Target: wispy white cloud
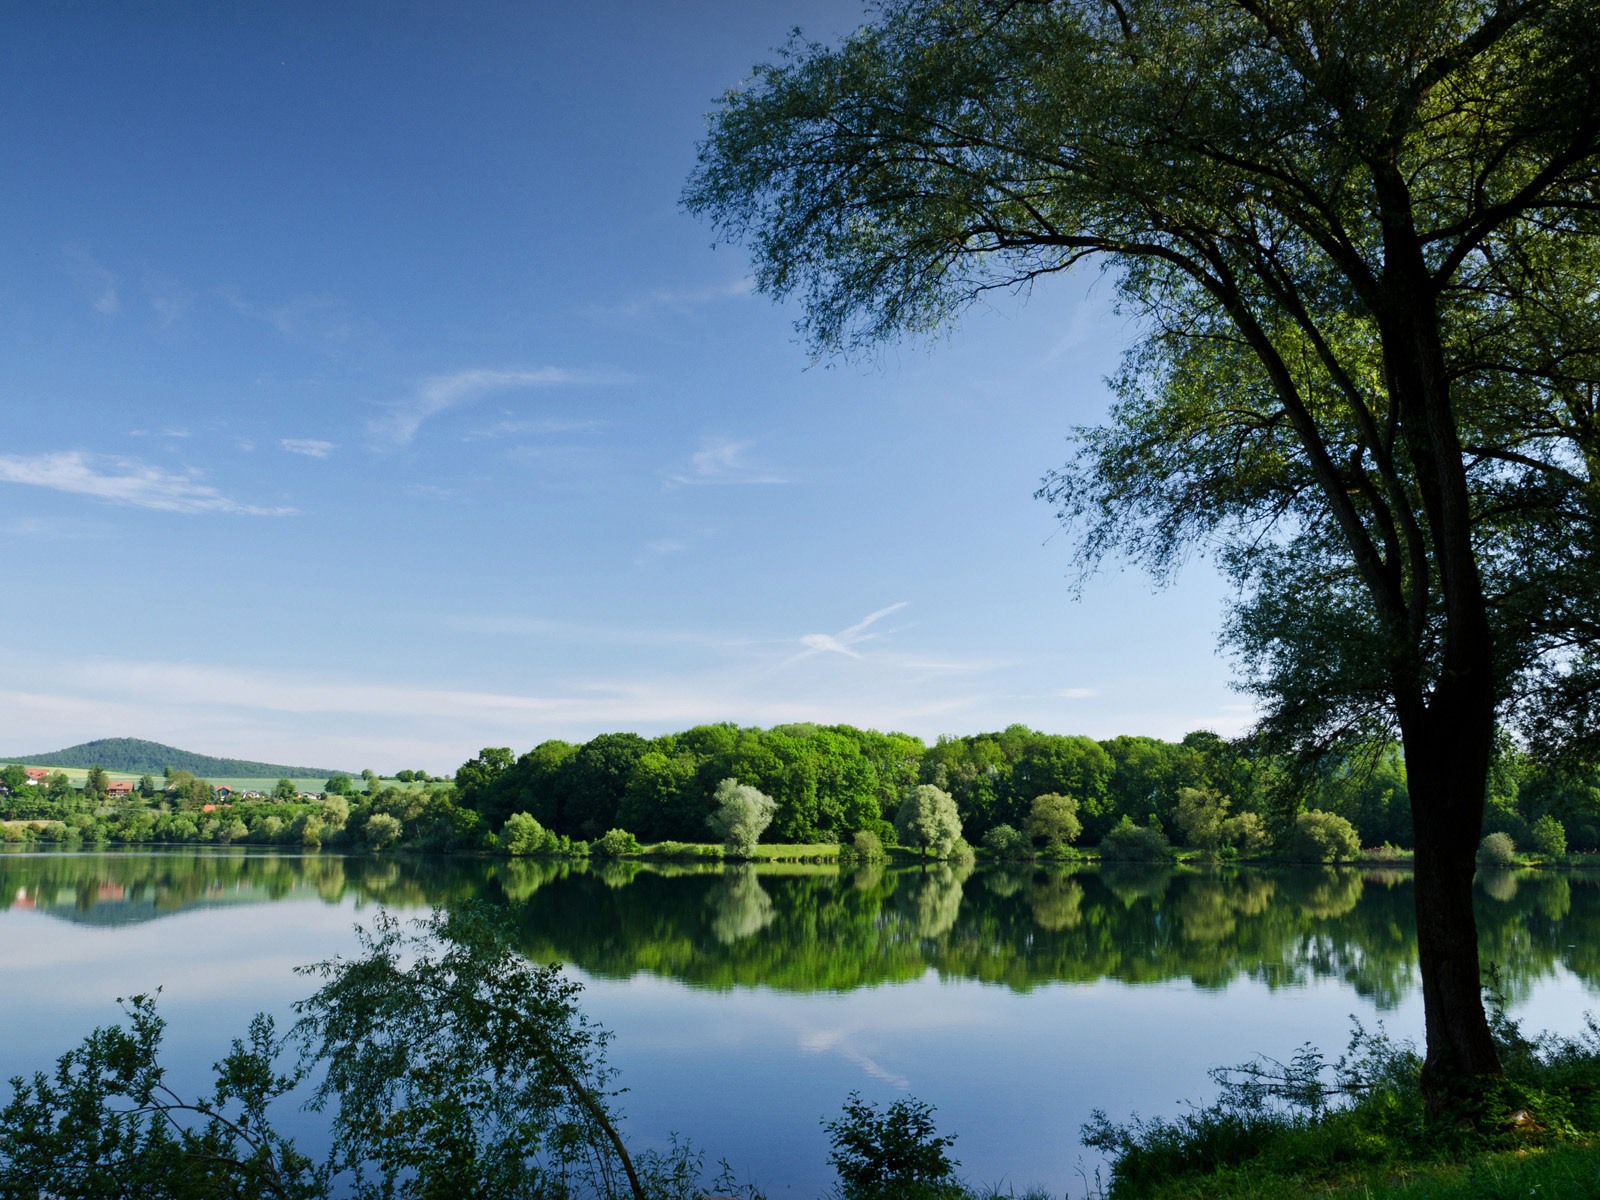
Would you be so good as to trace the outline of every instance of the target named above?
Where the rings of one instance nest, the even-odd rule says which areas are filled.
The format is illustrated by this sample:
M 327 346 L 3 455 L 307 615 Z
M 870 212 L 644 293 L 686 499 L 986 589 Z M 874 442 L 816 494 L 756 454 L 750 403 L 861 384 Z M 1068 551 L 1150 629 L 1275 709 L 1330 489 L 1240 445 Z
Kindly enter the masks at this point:
M 65 451 L 29 456 L 0 454 L 0 482 L 26 484 L 60 491 L 91 496 L 113 503 L 167 512 L 198 513 L 210 512 L 248 515 L 287 515 L 296 511 L 286 507 L 268 508 L 242 504 L 199 480 L 195 473 L 178 474 L 128 458 L 89 454 L 79 451 Z
M 749 459 L 749 452 L 752 442 L 718 437 L 702 438 L 701 448 L 692 455 L 688 469 L 667 475 L 668 484 L 693 485 L 763 485 L 786 484 L 790 480 L 772 473 Z
M 102 522 L 88 521 L 72 518 L 50 517 L 14 517 L 0 521 L 0 536 L 51 541 L 100 537 L 110 532 L 111 526 Z
M 661 312 L 686 314 L 713 303 L 748 297 L 754 294 L 754 280 L 747 278 L 699 288 L 681 289 L 659 289 L 640 294 L 618 303 L 610 305 L 593 306 L 588 310 L 592 315 L 606 317 L 634 317 Z
M 1097 689 L 1077 687 L 1056 690 L 1055 695 L 1060 698 L 1071 700 L 1085 699 L 1095 697 L 1100 694 Z
M 549 367 L 531 369 L 494 369 L 476 368 L 430 377 L 422 381 L 411 395 L 397 402 L 382 416 L 368 424 L 375 441 L 398 447 L 410 442 L 424 422 L 448 410 L 472 403 L 487 394 L 495 392 L 563 386 L 631 383 L 632 377 L 620 372 Z
M 306 438 L 283 438 L 279 443 L 284 450 L 299 455 L 320 459 L 326 459 L 335 448 L 335 444 L 326 440 Z
M 802 636 L 800 640 L 805 649 L 793 657 L 790 662 L 798 661 L 820 653 L 832 653 L 858 659 L 864 656 L 853 648 L 859 644 L 880 636 L 880 632 L 866 632 L 869 628 L 883 618 L 906 607 L 909 602 L 899 602 L 873 612 L 855 624 L 835 634 L 812 633 Z
M 607 427 L 608 422 L 593 419 L 555 418 L 505 420 L 473 430 L 463 436 L 463 442 L 514 436 L 548 436 L 572 433 L 586 433 L 597 432 Z
M 168 328 L 186 317 L 192 306 L 192 296 L 175 282 L 163 276 L 148 272 L 142 281 L 145 297 L 162 328 Z
M 170 427 L 159 429 L 136 429 L 128 431 L 128 436 L 140 437 L 188 438 L 192 436 L 191 431 L 186 428 L 178 427 Z
M 121 310 L 118 276 L 96 260 L 84 243 L 73 243 L 65 246 L 64 253 L 68 273 L 86 294 L 95 311 L 106 316 L 116 316 Z

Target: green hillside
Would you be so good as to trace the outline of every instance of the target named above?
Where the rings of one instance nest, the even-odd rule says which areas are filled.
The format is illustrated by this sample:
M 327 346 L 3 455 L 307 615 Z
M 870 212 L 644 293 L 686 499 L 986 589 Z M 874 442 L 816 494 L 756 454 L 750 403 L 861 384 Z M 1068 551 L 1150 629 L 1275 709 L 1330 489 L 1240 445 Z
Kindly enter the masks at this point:
M 324 779 L 341 772 L 325 768 L 295 766 L 204 755 L 145 740 L 133 738 L 110 738 L 91 741 L 49 753 L 7 756 L 3 761 L 43 767 L 99 767 L 121 773 L 160 775 L 164 769 L 185 770 L 203 778 L 230 777 L 313 778 Z M 353 776 L 360 772 L 342 772 Z

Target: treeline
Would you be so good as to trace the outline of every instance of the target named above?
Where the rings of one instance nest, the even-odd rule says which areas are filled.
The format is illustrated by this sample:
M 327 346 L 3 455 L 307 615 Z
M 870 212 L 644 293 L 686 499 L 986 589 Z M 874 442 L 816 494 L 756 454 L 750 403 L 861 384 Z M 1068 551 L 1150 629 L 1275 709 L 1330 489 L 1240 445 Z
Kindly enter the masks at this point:
M 1307 763 L 1267 753 L 1253 740 L 1230 741 L 1206 730 L 1174 742 L 1131 735 L 1104 740 L 1044 733 L 1016 724 L 1000 732 L 941 738 L 930 747 L 911 735 L 798 723 L 763 730 L 716 723 L 652 739 L 633 733 L 607 733 L 580 745 L 552 739 L 516 757 L 510 748 L 486 748 L 456 772 L 457 801 L 495 831 L 514 813 L 528 813 L 554 835 L 592 840 L 617 827 L 645 842 L 705 840 L 716 785 L 730 777 L 770 795 L 777 805 L 764 842 L 845 842 L 862 830 L 892 842 L 892 817 L 908 790 L 922 783 L 938 787 L 953 797 L 966 841 L 978 846 L 999 826 L 1024 830 L 1039 796 L 1057 794 L 1075 801 L 1081 845 L 1099 845 L 1120 824 L 1155 830 L 1178 845 L 1200 844 L 1248 827 L 1284 837 L 1298 812 L 1325 812 L 1349 822 L 1363 846 L 1411 846 L 1412 832 L 1405 768 L 1397 747 L 1385 745 Z M 1484 833 L 1504 832 L 1526 846 L 1534 823 L 1547 815 L 1562 823 L 1570 850 L 1600 850 L 1600 771 L 1544 768 L 1505 741 L 1491 783 Z
M 138 738 L 111 738 L 94 740 L 49 753 L 16 756 L 6 761 L 33 766 L 83 768 L 98 766 L 109 771 L 132 774 L 160 774 L 165 770 L 183 770 L 195 775 L 220 778 L 287 776 L 297 778 L 329 777 L 337 772 L 327 768 L 296 767 L 200 754 Z

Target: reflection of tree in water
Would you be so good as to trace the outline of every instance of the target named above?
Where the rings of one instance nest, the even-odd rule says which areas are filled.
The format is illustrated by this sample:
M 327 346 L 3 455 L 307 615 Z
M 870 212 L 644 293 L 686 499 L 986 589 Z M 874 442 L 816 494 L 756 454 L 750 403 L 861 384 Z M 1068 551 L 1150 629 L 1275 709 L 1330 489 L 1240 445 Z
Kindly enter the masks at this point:
M 983 876 L 982 881 L 985 888 L 995 896 L 1004 899 L 1014 896 L 1030 883 L 1033 873 L 1031 869 L 1008 864 L 992 869 Z
M 522 858 L 510 858 L 494 864 L 494 872 L 506 900 L 513 903 L 525 901 L 547 883 L 568 873 L 572 867 L 565 861 Z
M 643 864 L 637 861 L 608 858 L 596 863 L 591 863 L 590 870 L 606 887 L 616 889 L 624 888 L 631 884 L 644 868 Z
M 1515 899 L 1518 889 L 1517 873 L 1511 868 L 1481 868 L 1477 872 L 1476 882 L 1484 894 L 1497 901 L 1506 903 Z
M 1081 906 L 1085 895 L 1082 886 L 1070 876 L 1053 875 L 1034 885 L 1029 899 L 1033 920 L 1043 929 L 1056 932 L 1077 926 L 1082 920 Z
M 1232 937 L 1237 926 L 1230 890 L 1221 880 L 1214 878 L 1189 880 L 1189 885 L 1179 891 L 1176 900 L 1178 922 L 1183 937 L 1192 942 L 1217 943 Z
M 1123 863 L 1108 863 L 1102 866 L 1100 873 L 1101 880 L 1107 889 L 1129 909 L 1143 900 L 1158 900 L 1164 896 L 1173 875 L 1171 867 L 1152 863 L 1127 862 Z
M 967 865 L 942 862 L 936 865 L 901 878 L 895 894 L 897 906 L 906 917 L 915 936 L 924 939 L 938 938 L 952 929 L 960 912 L 964 882 L 973 869 Z
M 728 945 L 753 936 L 772 922 L 776 914 L 772 899 L 760 883 L 753 865 L 725 868 L 721 878 L 706 896 L 706 903 L 713 911 L 711 926 L 714 935 L 721 944 Z
M 1571 910 L 1572 900 L 1571 887 L 1569 882 L 1564 876 L 1544 874 L 1537 881 L 1538 890 L 1536 904 L 1547 919 L 1553 922 L 1561 922 Z
M 1354 910 L 1361 900 L 1365 883 L 1363 874 L 1358 868 L 1317 867 L 1294 873 L 1287 878 L 1282 895 L 1308 917 L 1324 921 L 1344 916 Z
M 866 892 L 876 891 L 881 887 L 885 873 L 883 861 L 869 861 L 858 864 L 850 873 L 850 883 L 857 891 Z

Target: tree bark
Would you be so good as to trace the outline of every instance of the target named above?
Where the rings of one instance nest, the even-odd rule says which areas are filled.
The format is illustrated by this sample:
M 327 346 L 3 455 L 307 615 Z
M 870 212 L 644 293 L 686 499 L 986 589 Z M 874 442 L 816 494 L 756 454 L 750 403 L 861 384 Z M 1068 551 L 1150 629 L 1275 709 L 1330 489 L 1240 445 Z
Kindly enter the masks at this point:
M 1459 711 L 1453 696 L 1437 694 L 1426 710 L 1419 705 L 1401 718 L 1415 836 L 1415 895 L 1419 971 L 1422 983 L 1427 1051 L 1422 1072 L 1423 1095 L 1429 1112 L 1436 1117 L 1476 1090 L 1475 1080 L 1502 1073 L 1484 1010 L 1473 894 L 1476 852 L 1493 743 L 1493 723 Z M 1440 692 L 1454 691 L 1447 682 Z

